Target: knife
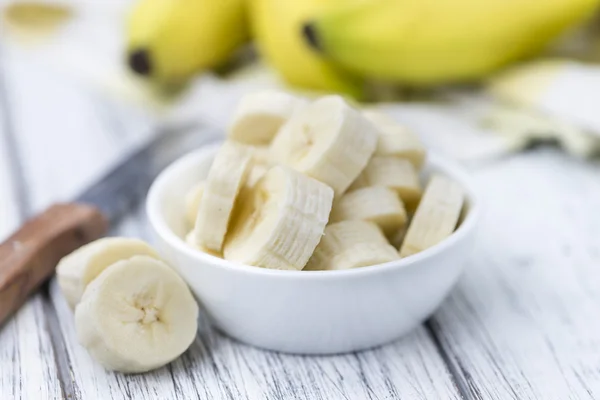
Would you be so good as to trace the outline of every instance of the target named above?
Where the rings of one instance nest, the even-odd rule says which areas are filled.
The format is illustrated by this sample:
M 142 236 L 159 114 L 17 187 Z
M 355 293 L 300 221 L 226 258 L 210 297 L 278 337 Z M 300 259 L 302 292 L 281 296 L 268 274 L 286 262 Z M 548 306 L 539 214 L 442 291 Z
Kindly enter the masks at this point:
M 198 147 L 215 141 L 222 137 L 216 128 L 194 124 L 162 131 L 127 156 L 98 181 L 83 192 L 72 202 L 53 205 L 40 214 L 27 221 L 0 246 L 0 325 L 25 302 L 29 295 L 51 276 L 60 259 L 80 247 L 105 235 L 111 227 L 144 197 L 151 183 L 161 170 L 180 156 Z

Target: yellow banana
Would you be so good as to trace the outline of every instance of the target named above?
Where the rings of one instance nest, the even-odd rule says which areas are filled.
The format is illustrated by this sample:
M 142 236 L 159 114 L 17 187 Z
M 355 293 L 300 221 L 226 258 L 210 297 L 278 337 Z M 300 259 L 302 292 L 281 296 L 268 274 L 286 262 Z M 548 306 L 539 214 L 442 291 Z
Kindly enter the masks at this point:
M 184 82 L 196 73 L 205 69 L 218 66 L 226 61 L 237 48 L 248 39 L 248 30 L 245 0 L 141 0 L 134 8 L 129 21 L 127 50 L 128 64 L 133 71 L 160 83 L 177 84 Z
M 582 21 L 594 11 L 599 0 L 372 0 L 339 7 L 322 13 L 304 26 L 305 40 L 318 50 L 326 57 L 355 72 L 372 77 L 393 80 L 415 85 L 425 85 L 477 79 L 508 63 L 536 53 L 544 48 L 550 41 L 570 27 Z
M 301 29 L 303 21 L 310 18 L 316 13 L 339 3 L 344 3 L 348 0 L 253 0 L 251 6 L 252 28 L 260 53 L 279 73 L 289 84 L 319 91 L 335 91 L 359 97 L 362 91 L 361 84 L 355 77 L 348 74 L 331 65 L 314 52 L 310 48 L 302 39 Z

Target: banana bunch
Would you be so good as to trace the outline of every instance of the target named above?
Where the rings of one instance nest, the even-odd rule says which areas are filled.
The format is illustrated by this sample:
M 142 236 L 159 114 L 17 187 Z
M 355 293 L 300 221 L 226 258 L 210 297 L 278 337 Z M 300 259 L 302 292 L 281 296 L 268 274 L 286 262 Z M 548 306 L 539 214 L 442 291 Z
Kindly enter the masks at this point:
M 131 70 L 140 75 L 148 77 L 155 82 L 171 85 L 183 83 L 195 74 L 203 70 L 220 66 L 228 60 L 232 55 L 249 38 L 249 29 L 247 20 L 245 0 L 140 0 L 133 9 L 129 20 L 127 32 L 127 61 Z
M 313 52 L 300 33 L 303 22 L 317 13 L 337 4 L 344 4 L 347 0 L 326 1 L 320 0 L 285 1 L 270 0 L 140 0 L 132 11 L 127 30 L 127 62 L 131 71 L 162 84 L 182 84 L 202 70 L 218 67 L 232 57 L 236 49 L 246 42 L 250 35 L 250 24 L 261 55 L 292 85 L 314 90 L 338 92 L 357 97 L 362 95 L 362 80 L 324 60 L 321 56 Z
M 107 369 L 131 373 L 147 371 L 167 364 L 185 351 L 195 338 L 197 329 L 198 306 L 186 284 L 158 255 L 150 246 L 140 240 L 114 237 L 97 240 L 79 249 L 61 260 L 57 268 L 58 282 L 62 292 L 70 306 L 75 309 L 75 324 L 79 341 L 97 361 Z
M 340 270 L 384 263 L 421 251 L 438 243 L 453 232 L 458 223 L 464 201 L 462 188 L 446 177 L 434 176 L 423 191 L 419 175 L 427 152 L 415 135 L 384 114 L 357 111 L 338 96 L 326 96 L 310 102 L 279 91 L 249 94 L 240 102 L 229 127 L 227 140 L 217 153 L 206 179 L 191 189 L 184 202 L 186 219 L 191 229 L 185 241 L 197 250 L 241 264 L 284 270 Z
M 396 81 L 413 85 L 428 85 L 477 79 L 509 63 L 537 53 L 545 48 L 550 41 L 591 15 L 596 8 L 598 0 L 511 0 L 505 1 L 451 0 L 375 0 L 371 1 L 348 2 L 315 15 L 303 27 L 305 39 L 315 50 L 334 63 L 362 76 Z
M 326 10 L 345 4 L 349 0 L 304 0 L 292 1 L 270 0 L 252 0 L 250 13 L 253 33 L 259 52 L 267 61 L 291 85 L 319 91 L 326 91 L 343 93 L 356 97 L 362 96 L 362 83 L 360 79 L 344 70 L 328 62 L 320 55 L 312 51 L 310 46 L 303 38 L 301 34 L 303 23 Z
M 365 80 L 386 80 L 419 86 L 478 79 L 507 64 L 535 54 L 568 29 L 580 23 L 596 9 L 598 0 L 519 0 L 481 2 L 476 0 L 308 0 L 296 1 L 262 0 L 140 0 L 131 17 L 128 32 L 128 62 L 131 69 L 158 82 L 182 83 L 199 71 L 218 66 L 230 58 L 235 50 L 248 39 L 250 27 L 260 54 L 289 84 L 311 90 L 337 92 L 359 98 L 364 95 Z

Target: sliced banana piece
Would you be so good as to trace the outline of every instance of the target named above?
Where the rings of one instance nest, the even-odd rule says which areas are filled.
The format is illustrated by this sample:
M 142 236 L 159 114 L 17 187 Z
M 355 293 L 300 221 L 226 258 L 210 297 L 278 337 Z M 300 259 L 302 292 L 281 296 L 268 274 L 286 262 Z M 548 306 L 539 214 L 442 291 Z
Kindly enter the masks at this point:
M 209 171 L 194 228 L 195 245 L 217 252 L 221 252 L 228 226 L 235 202 L 240 190 L 247 180 L 248 175 L 252 167 L 251 154 L 247 147 L 233 142 L 225 142 L 217 154 Z
M 326 185 L 284 166 L 277 166 L 270 169 L 264 177 L 252 188 L 243 191 L 239 209 L 233 219 L 224 248 L 225 259 L 241 263 L 265 268 L 299 270 L 304 267 L 320 240 L 329 217 L 333 199 L 333 190 Z
M 324 235 L 304 270 L 343 270 L 380 264 L 395 260 L 399 258 L 397 250 L 389 244 L 379 228 L 375 224 L 365 221 L 353 220 L 351 221 L 343 221 L 331 224 L 326 227 Z
M 359 177 L 353 183 L 349 190 L 354 190 L 368 186 L 384 186 L 396 191 L 409 211 L 414 210 L 420 200 L 422 192 L 418 174 L 415 168 L 408 160 L 395 157 L 374 156 Z
M 464 200 L 464 193 L 461 187 L 453 181 L 441 175 L 433 175 L 427 185 L 421 201 L 410 224 L 400 250 L 400 256 L 406 257 L 417 253 L 435 245 L 453 233 L 459 220 Z
M 194 231 L 190 231 L 185 237 L 185 241 L 188 245 L 194 249 L 213 256 L 215 257 L 222 258 L 222 253 L 214 251 L 198 245 L 195 243 L 194 236 Z
M 185 198 L 185 211 L 186 219 L 189 225 L 190 226 L 194 226 L 196 221 L 200 204 L 204 192 L 205 184 L 207 184 L 203 181 L 194 186 L 187 194 Z
M 295 130 L 294 125 L 289 119 L 279 130 L 277 134 L 270 144 L 269 146 L 268 163 L 271 165 L 281 164 L 286 165 L 286 160 L 290 153 L 292 145 L 292 138 Z
M 107 369 L 130 373 L 147 371 L 165 365 L 183 353 L 195 339 L 197 328 L 198 306 L 185 282 L 165 263 L 147 256 L 135 256 L 135 257 L 117 262 L 108 267 L 93 281 L 89 284 L 75 312 L 75 324 L 79 341 L 97 361 Z
M 365 167 L 376 147 L 378 138 L 377 129 L 358 111 L 349 106 L 340 96 L 326 96 L 312 103 L 293 115 L 281 129 L 271 145 L 271 159 L 277 163 L 287 165 L 332 187 L 336 196 L 341 195 L 350 185 Z
M 270 159 L 269 146 L 264 145 L 266 146 L 251 146 L 252 156 L 252 158 L 255 164 L 262 165 L 270 165 Z
M 266 173 L 269 169 L 266 165 L 262 164 L 255 164 L 252 168 L 249 174 L 246 184 L 246 186 L 251 187 L 255 185 Z
M 398 249 L 400 249 L 401 246 L 406 236 L 410 223 L 412 220 L 412 215 L 409 215 L 407 220 L 405 224 L 398 230 L 394 233 L 392 235 L 389 240 L 391 245 Z
M 372 186 L 345 193 L 339 200 L 334 203 L 330 217 L 330 223 L 348 220 L 363 220 L 375 223 L 381 228 L 385 235 L 389 237 L 403 227 L 407 219 L 407 215 L 404 206 L 396 192 L 386 187 L 380 186 Z
M 307 104 L 306 100 L 297 97 L 283 92 L 267 91 L 250 94 L 242 98 L 234 115 L 232 123 L 228 132 L 228 137 L 233 140 L 248 144 L 257 145 L 265 145 L 269 144 L 281 126 L 300 108 Z
M 386 114 L 377 111 L 369 110 L 364 112 L 365 117 L 371 121 L 379 130 L 380 135 L 375 153 L 378 156 L 394 156 L 407 159 L 419 170 L 423 164 L 426 156 L 426 151 L 424 146 L 418 137 L 407 128 L 399 124 L 393 119 Z
M 138 255 L 144 255 L 159 259 L 159 254 L 146 243 L 137 239 L 118 237 L 110 237 L 97 240 L 82 247 L 62 259 L 59 263 L 56 270 L 58 282 L 62 292 L 71 308 L 75 307 L 79 302 L 88 284 L 98 276 L 102 271 L 115 262 Z

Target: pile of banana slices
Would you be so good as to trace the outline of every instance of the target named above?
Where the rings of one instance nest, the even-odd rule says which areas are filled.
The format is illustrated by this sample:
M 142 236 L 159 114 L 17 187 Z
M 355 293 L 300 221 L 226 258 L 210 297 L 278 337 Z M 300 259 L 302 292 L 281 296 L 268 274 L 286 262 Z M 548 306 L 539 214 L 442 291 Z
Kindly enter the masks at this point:
M 57 268 L 58 283 L 65 298 L 71 307 L 75 309 L 75 326 L 79 342 L 91 356 L 107 369 L 130 373 L 143 372 L 163 366 L 181 355 L 191 344 L 196 336 L 197 328 L 198 306 L 184 280 L 168 265 L 162 260 L 154 249 L 141 240 L 117 237 L 101 239 L 82 247 L 61 260 Z
M 311 102 L 283 93 L 257 93 L 244 98 L 235 114 L 228 138 L 216 155 L 206 180 L 192 189 L 186 199 L 186 214 L 191 230 L 186 239 L 195 249 L 242 264 L 280 270 L 342 270 L 379 264 L 409 256 L 434 245 L 453 233 L 459 219 L 465 196 L 461 187 L 442 175 L 432 175 L 423 192 L 418 174 L 427 154 L 418 139 L 385 115 L 358 111 L 337 96 L 327 96 Z M 58 283 L 69 305 L 75 309 L 75 325 L 79 341 L 98 362 L 108 369 L 131 373 L 147 371 L 164 365 L 181 355 L 193 342 L 197 329 L 198 306 L 185 282 L 147 243 L 136 239 L 114 237 L 101 239 L 79 249 L 61 260 L 57 268 Z
M 436 244 L 452 233 L 457 225 L 464 202 L 464 193 L 458 184 L 441 175 L 433 175 L 423 191 L 419 175 L 426 156 L 425 148 L 415 135 L 386 115 L 373 111 L 358 111 L 338 96 L 327 96 L 311 101 L 281 92 L 260 92 L 244 96 L 235 112 L 226 141 L 216 155 L 206 180 L 197 184 L 187 195 L 185 201 L 186 217 L 191 230 L 186 238 L 187 243 L 200 251 L 242 264 L 279 270 L 342 270 L 379 264 L 412 255 Z

